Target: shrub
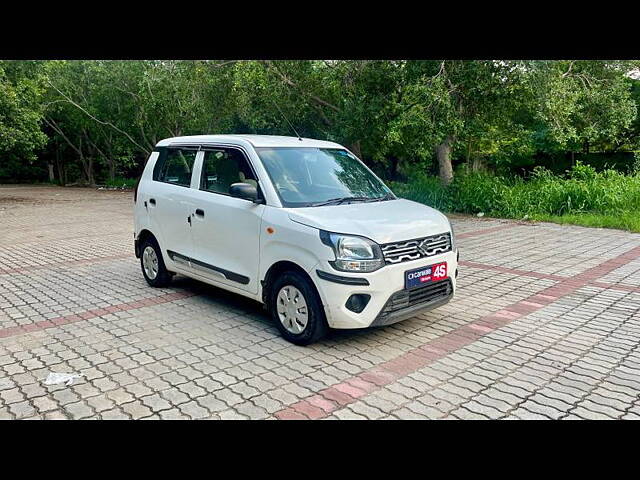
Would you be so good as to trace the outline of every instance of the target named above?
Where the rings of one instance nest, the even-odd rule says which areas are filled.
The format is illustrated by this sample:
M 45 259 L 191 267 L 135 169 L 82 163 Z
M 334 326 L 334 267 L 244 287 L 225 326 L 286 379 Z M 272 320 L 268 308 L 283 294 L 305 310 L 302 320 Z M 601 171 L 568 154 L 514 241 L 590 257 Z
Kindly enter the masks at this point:
M 389 182 L 391 188 L 398 196 L 434 207 L 435 208 L 447 211 L 452 209 L 447 190 L 437 177 L 431 177 L 424 176 L 413 178 L 409 183 Z
M 437 177 L 422 177 L 405 184 L 393 184 L 392 187 L 399 196 L 420 202 L 445 211 L 468 213 L 484 212 L 489 215 L 511 218 L 533 217 L 537 215 L 556 216 L 589 212 L 610 215 L 623 212 L 640 213 L 640 173 L 626 175 L 614 170 L 605 170 L 599 173 L 591 166 L 578 163 L 563 176 L 559 176 L 542 167 L 536 167 L 528 179 L 517 177 L 512 178 L 496 176 L 486 173 L 476 173 L 457 176 L 449 187 L 443 187 Z
M 636 175 L 640 174 L 640 151 L 636 151 L 635 153 L 634 151 L 634 161 L 631 168 L 631 173 Z

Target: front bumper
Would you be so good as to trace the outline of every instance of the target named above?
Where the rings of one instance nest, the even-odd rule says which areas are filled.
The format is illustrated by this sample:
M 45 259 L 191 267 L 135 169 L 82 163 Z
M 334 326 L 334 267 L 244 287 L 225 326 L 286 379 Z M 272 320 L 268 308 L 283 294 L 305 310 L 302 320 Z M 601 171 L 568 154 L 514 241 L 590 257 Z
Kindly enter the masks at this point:
M 354 329 L 386 325 L 407 319 L 419 313 L 445 304 L 452 299 L 456 289 L 456 274 L 458 265 L 457 250 L 426 258 L 386 266 L 374 272 L 354 274 L 336 271 L 326 262 L 318 264 L 311 273 L 320 293 L 329 326 L 338 329 Z M 425 295 L 417 301 L 405 298 L 409 295 L 404 289 L 405 271 L 447 261 L 448 278 L 432 284 L 427 288 L 440 284 L 438 295 Z M 370 300 L 362 312 L 356 313 L 348 309 L 345 305 L 350 296 L 356 294 L 370 294 Z M 330 272 L 344 278 L 366 280 L 369 285 L 333 281 L 320 276 L 324 272 Z M 449 286 L 447 292 L 444 287 L 445 283 Z
M 399 322 L 412 317 L 419 313 L 439 307 L 449 302 L 453 297 L 453 286 L 450 279 L 445 279 L 411 291 L 403 290 L 394 293 L 389 299 L 382 310 L 374 320 L 370 326 L 384 326 Z

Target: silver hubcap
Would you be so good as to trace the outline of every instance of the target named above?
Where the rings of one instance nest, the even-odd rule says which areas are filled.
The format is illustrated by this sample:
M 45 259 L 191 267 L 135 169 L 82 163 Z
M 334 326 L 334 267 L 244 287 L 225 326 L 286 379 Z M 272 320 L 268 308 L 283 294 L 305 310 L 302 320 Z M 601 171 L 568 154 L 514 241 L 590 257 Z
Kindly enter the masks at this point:
M 277 311 L 279 319 L 285 328 L 291 333 L 298 334 L 304 331 L 308 322 L 308 310 L 305 298 L 301 292 L 294 286 L 288 285 L 280 290 L 277 297 Z
M 143 261 L 143 267 L 146 275 L 150 280 L 154 280 L 158 273 L 159 268 L 157 254 L 152 246 L 147 246 L 144 251 L 142 259 Z

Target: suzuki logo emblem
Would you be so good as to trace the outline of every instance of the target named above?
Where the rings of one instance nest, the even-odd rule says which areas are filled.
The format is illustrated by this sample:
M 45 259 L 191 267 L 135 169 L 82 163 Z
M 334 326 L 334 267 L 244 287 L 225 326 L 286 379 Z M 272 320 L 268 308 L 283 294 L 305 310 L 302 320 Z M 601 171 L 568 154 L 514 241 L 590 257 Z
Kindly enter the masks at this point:
M 429 255 L 429 244 L 430 242 L 426 239 L 425 239 L 418 245 L 418 249 L 422 254 L 426 256 Z

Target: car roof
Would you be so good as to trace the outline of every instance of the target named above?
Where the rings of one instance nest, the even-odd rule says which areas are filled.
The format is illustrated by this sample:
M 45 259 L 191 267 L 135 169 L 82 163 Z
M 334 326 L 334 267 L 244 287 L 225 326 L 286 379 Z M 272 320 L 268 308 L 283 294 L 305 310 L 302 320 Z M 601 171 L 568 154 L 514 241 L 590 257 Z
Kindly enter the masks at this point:
M 255 147 L 302 147 L 325 148 L 345 148 L 337 143 L 327 141 L 305 138 L 299 139 L 298 137 L 265 135 L 252 135 L 234 134 L 232 135 L 199 135 L 175 137 L 164 139 L 158 142 L 156 146 L 160 147 L 174 145 L 202 145 L 220 143 L 242 145 L 248 143 Z

